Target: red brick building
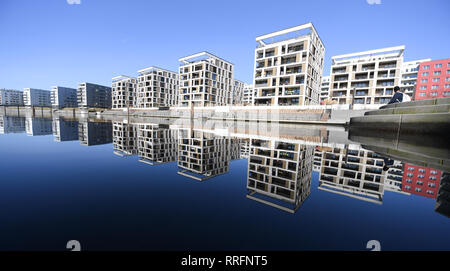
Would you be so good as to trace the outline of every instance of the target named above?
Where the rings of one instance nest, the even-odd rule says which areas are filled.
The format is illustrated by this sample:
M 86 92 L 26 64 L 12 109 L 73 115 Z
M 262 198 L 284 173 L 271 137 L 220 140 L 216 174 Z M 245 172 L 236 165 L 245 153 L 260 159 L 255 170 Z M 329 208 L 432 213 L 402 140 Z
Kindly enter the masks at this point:
M 436 198 L 438 192 L 440 181 L 442 174 L 440 170 L 418 166 L 406 163 L 404 165 L 404 170 L 402 182 L 402 191 L 410 193 L 419 195 L 430 198 Z
M 420 63 L 417 78 L 415 96 L 415 100 L 430 99 L 435 98 L 450 97 L 450 58 L 446 59 L 436 60 L 424 62 Z

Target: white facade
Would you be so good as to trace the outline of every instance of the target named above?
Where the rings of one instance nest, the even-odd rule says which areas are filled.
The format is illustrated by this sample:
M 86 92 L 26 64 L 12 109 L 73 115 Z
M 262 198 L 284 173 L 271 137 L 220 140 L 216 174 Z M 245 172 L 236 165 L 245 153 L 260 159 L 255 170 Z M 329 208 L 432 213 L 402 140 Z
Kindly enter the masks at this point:
M 28 136 L 37 136 L 48 135 L 52 134 L 52 121 L 51 119 L 39 118 L 35 118 L 30 117 L 26 118 L 25 123 L 26 132 Z
M 419 60 L 403 62 L 401 69 L 401 74 L 400 87 L 402 91 L 408 95 L 413 99 L 415 95 L 417 76 L 419 68 L 420 63 L 428 61 L 431 61 L 431 59 L 421 59 L 423 60 Z
M 321 84 L 320 101 L 322 102 L 325 100 L 330 98 L 330 92 L 329 94 L 330 84 L 330 76 L 323 76 L 322 79 Z
M 178 59 L 182 63 L 179 69 L 180 80 L 179 101 L 180 106 L 218 106 L 231 105 L 233 96 L 234 70 L 234 65 L 227 61 L 211 54 L 207 52 L 200 53 Z
M 23 98 L 25 107 L 26 106 L 52 107 L 51 98 L 51 92 L 47 90 L 29 88 L 25 88 L 23 92 Z
M 330 77 L 330 93 L 331 99 L 336 101 L 340 104 L 386 104 L 392 97 L 394 93 L 393 88 L 400 84 L 400 73 L 403 61 L 403 53 L 405 46 L 398 46 L 386 48 L 341 55 L 333 56 Z
M 253 97 L 255 96 L 255 92 L 253 84 L 245 84 L 243 90 L 243 99 L 244 105 L 253 105 Z
M 257 45 L 255 52 L 254 85 L 257 94 L 254 98 L 254 105 L 270 105 L 274 106 L 297 105 L 308 105 L 319 104 L 320 86 L 323 69 L 323 65 L 325 48 L 312 23 L 302 25 L 256 37 Z
M 137 84 L 136 103 L 134 107 L 139 108 L 153 108 L 177 106 L 178 104 L 178 91 L 179 85 L 178 74 L 175 72 L 153 66 L 138 71 L 139 75 L 137 79 Z
M 18 90 L 4 89 L 0 89 L 0 105 L 22 105 L 24 104 L 23 97 L 23 92 Z
M 136 101 L 137 79 L 133 77 L 121 75 L 122 76 L 112 77 L 112 108 L 115 109 L 135 107 Z
M 51 102 L 53 107 L 60 108 L 74 108 L 78 107 L 77 96 L 77 89 L 58 86 L 53 86 L 51 92 Z
M 235 105 L 243 105 L 244 103 L 244 96 L 243 98 L 244 92 L 244 86 L 247 85 L 243 82 L 235 79 L 234 82 L 233 87 L 232 104 Z

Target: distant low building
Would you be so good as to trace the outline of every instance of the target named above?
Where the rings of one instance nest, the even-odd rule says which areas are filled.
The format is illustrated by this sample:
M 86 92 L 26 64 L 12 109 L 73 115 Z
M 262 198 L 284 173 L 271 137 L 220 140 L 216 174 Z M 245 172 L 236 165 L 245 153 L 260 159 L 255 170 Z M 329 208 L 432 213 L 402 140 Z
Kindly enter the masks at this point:
M 34 118 L 28 117 L 30 118 L 26 118 L 25 122 L 27 135 L 30 136 L 36 136 L 51 135 L 52 133 L 52 121 L 51 119 L 41 118 Z
M 25 88 L 23 92 L 23 98 L 25 107 L 26 106 L 49 107 L 53 106 L 52 105 L 51 100 L 51 94 L 49 90 L 36 89 L 32 88 Z
M 12 106 L 15 105 L 22 105 L 24 104 L 23 97 L 23 92 L 18 90 L 6 89 L 0 89 L 0 105 Z
M 11 116 L 0 116 L 0 134 L 17 133 L 23 133 L 26 131 L 25 126 L 25 118 L 21 117 Z
M 77 94 L 78 106 L 81 108 L 101 108 L 110 109 L 112 106 L 112 91 L 111 87 L 104 86 L 85 82 L 78 85 Z
M 51 102 L 53 107 L 56 108 L 74 108 L 78 107 L 77 96 L 77 90 L 73 88 L 70 88 L 58 86 L 54 86 L 52 87 L 51 96 Z

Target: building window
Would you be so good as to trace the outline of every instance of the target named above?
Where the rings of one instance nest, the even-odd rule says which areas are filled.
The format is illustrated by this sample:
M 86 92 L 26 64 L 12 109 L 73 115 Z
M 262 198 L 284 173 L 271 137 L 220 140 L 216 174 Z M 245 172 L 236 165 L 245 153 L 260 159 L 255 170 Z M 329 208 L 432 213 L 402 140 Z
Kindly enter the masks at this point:
M 437 171 L 435 170 L 430 170 L 430 173 L 436 175 L 437 173 Z
M 422 90 L 426 90 L 426 86 L 420 86 L 421 91 Z
M 433 74 L 436 75 L 440 75 L 441 73 L 441 71 L 434 71 Z
M 423 185 L 423 181 L 417 181 L 416 184 L 419 185 Z
M 424 173 L 425 171 L 425 169 L 421 168 L 420 167 L 419 172 Z
M 446 77 L 445 81 L 448 82 L 450 82 L 450 77 Z
M 409 172 L 410 171 L 414 171 L 415 168 L 413 167 L 408 167 Z
M 436 176 L 430 176 L 429 179 L 432 180 L 436 180 Z
M 439 82 L 440 80 L 440 78 L 433 78 L 433 80 L 431 81 L 435 82 Z
M 446 96 L 450 96 L 450 91 L 447 91 L 443 92 L 443 95 Z
M 446 73 L 449 74 L 450 74 L 450 70 L 447 70 Z
M 426 70 L 430 68 L 430 66 L 428 65 L 424 65 L 423 68 L 423 70 Z
M 426 93 L 424 92 L 420 92 L 419 95 L 421 97 L 425 97 L 426 95 Z
M 445 84 L 444 88 L 445 87 L 446 88 L 450 88 L 450 84 Z
M 422 78 L 421 83 L 427 83 L 428 81 L 428 79 L 423 79 Z
M 428 76 L 430 74 L 428 72 L 424 72 L 423 71 L 422 76 Z
M 412 183 L 412 180 L 408 178 L 409 179 L 406 179 L 407 184 L 408 183 Z
M 415 191 L 418 192 L 422 192 L 422 189 L 420 188 L 416 188 Z
M 423 179 L 424 177 L 423 173 L 422 175 L 421 173 L 419 176 L 418 174 L 418 178 Z
M 431 89 L 438 89 L 439 86 L 437 85 L 432 85 Z
M 435 63 L 434 68 L 441 68 L 442 66 L 442 64 L 436 64 Z
M 411 188 L 411 186 L 407 185 L 405 185 L 405 189 L 410 190 Z
M 437 96 L 438 94 L 438 92 L 432 92 L 431 91 L 430 96 Z
M 429 187 L 434 188 L 436 186 L 435 183 L 429 182 L 428 185 Z
M 413 174 L 411 173 L 407 173 L 408 178 L 409 177 L 413 177 Z
M 429 190 L 427 190 L 427 194 L 429 194 L 433 195 L 435 193 L 433 191 Z

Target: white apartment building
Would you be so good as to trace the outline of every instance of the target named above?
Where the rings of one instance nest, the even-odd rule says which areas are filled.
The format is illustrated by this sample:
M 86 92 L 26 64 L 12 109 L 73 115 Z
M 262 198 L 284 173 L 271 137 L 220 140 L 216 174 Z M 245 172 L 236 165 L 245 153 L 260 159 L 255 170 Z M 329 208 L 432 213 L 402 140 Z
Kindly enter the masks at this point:
M 26 106 L 50 107 L 52 106 L 51 99 L 51 92 L 47 90 L 38 89 L 30 88 L 25 88 L 23 92 L 23 98 L 25 107 Z
M 330 92 L 329 94 L 330 84 L 330 76 L 323 76 L 322 78 L 321 85 L 320 98 L 320 102 L 322 102 L 325 100 L 330 98 Z
M 121 156 L 129 156 L 138 154 L 137 141 L 137 127 L 133 125 L 121 122 L 113 122 L 112 126 L 113 130 L 112 132 L 113 150 L 114 154 Z
M 135 107 L 136 102 L 137 78 L 121 75 L 112 78 L 112 109 L 121 109 L 126 108 Z
M 138 71 L 139 75 L 137 79 L 136 108 L 153 108 L 177 106 L 178 104 L 178 91 L 179 85 L 178 74 L 175 72 L 153 66 Z
M 196 54 L 178 59 L 182 63 L 179 69 L 180 80 L 179 97 L 180 106 L 218 106 L 230 105 L 233 99 L 234 69 L 234 65 L 227 61 L 204 51 Z
M 231 159 L 231 139 L 223 136 L 218 136 L 213 133 L 187 129 L 179 129 L 178 150 L 178 165 L 179 169 L 178 174 L 200 181 L 202 181 L 229 172 L 229 163 Z
M 141 159 L 138 161 L 151 165 L 157 165 L 177 161 L 178 147 L 178 130 L 174 129 L 170 129 L 168 125 L 160 124 L 139 124 L 137 132 L 138 132 L 137 137 L 138 154 Z
M 243 90 L 243 101 L 244 105 L 253 105 L 253 98 L 255 95 L 255 90 L 253 86 L 253 84 L 245 84 Z
M 393 88 L 400 84 L 401 73 L 401 69 L 403 62 L 403 53 L 405 46 L 392 47 L 334 56 L 333 55 L 330 77 L 330 93 L 331 99 L 336 101 L 340 104 L 386 104 L 392 97 L 394 93 Z
M 343 148 L 320 147 L 322 154 L 322 162 L 319 177 L 319 189 L 326 191 L 351 197 L 370 202 L 381 204 L 383 199 L 386 173 L 383 173 L 384 160 L 375 153 L 371 151 L 363 149 L 358 146 L 347 146 Z
M 52 107 L 57 108 L 74 108 L 78 107 L 77 94 L 77 89 L 58 86 L 53 86 L 50 95 Z
M 0 105 L 6 106 L 11 105 L 11 106 L 14 105 L 14 106 L 18 105 L 22 105 L 24 104 L 23 97 L 23 92 L 18 90 L 6 89 L 0 89 Z
M 233 85 L 233 91 L 231 104 L 234 105 L 243 105 L 244 101 L 243 99 L 244 91 L 243 93 L 244 89 L 245 83 L 239 80 L 236 80 L 235 78 Z
M 305 145 L 288 141 L 251 139 L 250 148 L 250 156 L 248 160 L 248 170 L 247 187 L 248 191 L 247 198 L 293 213 L 298 209 L 310 193 L 313 163 L 314 145 Z M 261 195 L 271 197 L 273 201 L 262 198 Z M 287 205 L 282 204 L 284 201 Z
M 415 96 L 416 85 L 417 77 L 418 72 L 420 63 L 424 62 L 431 61 L 431 59 L 420 59 L 422 60 L 418 60 L 403 62 L 402 65 L 401 70 L 401 74 L 400 87 L 402 91 L 408 95 L 413 99 Z
M 323 67 L 325 48 L 312 23 L 302 25 L 256 37 L 257 45 L 255 52 L 254 81 L 254 87 L 256 91 L 256 95 L 254 98 L 254 105 L 269 105 L 274 106 L 297 105 L 308 105 L 319 104 L 320 88 Z

